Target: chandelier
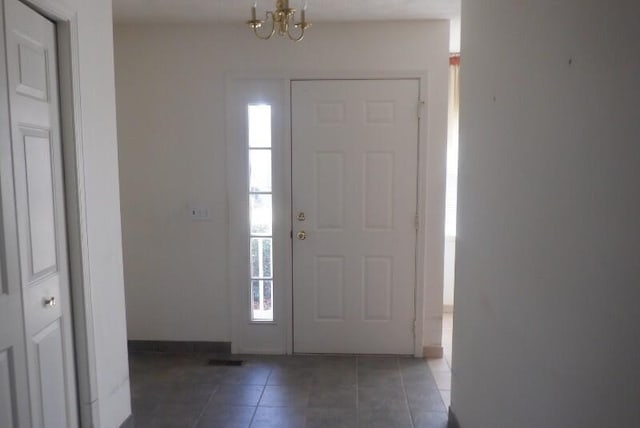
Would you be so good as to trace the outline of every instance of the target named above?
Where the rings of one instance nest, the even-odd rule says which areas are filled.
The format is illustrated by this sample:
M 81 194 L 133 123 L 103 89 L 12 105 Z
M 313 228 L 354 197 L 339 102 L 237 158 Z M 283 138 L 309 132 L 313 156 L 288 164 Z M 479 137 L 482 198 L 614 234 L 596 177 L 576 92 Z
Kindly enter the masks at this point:
M 299 41 L 303 39 L 305 31 L 312 25 L 307 21 L 305 16 L 306 8 L 306 0 L 300 14 L 300 20 L 295 23 L 295 9 L 289 7 L 289 0 L 276 0 L 276 11 L 266 11 L 264 20 L 256 19 L 257 1 L 254 1 L 251 12 L 251 19 L 247 23 L 257 37 L 264 40 L 270 39 L 275 34 L 281 36 L 285 36 L 294 41 Z M 258 30 L 268 21 L 272 22 L 270 32 L 261 34 Z

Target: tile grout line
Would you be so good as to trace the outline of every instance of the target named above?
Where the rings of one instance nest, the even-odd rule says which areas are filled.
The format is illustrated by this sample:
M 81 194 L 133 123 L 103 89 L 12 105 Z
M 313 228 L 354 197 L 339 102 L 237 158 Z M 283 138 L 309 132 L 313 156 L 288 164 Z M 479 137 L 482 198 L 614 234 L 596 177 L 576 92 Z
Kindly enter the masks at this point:
M 205 412 L 212 400 L 214 395 L 218 392 L 219 386 L 219 385 L 220 384 L 216 385 L 215 390 L 210 394 L 208 399 L 207 401 L 200 412 L 198 416 L 195 420 L 193 426 L 192 424 L 192 428 L 196 428 Z
M 409 411 L 410 421 L 411 428 L 414 428 L 414 417 L 413 412 L 408 402 L 408 396 L 404 382 L 404 380 L 399 358 L 396 359 L 396 360 L 398 368 L 400 375 L 401 384 L 404 395 L 405 403 L 406 406 Z M 427 368 L 430 370 L 429 366 Z
M 358 375 L 359 369 L 359 361 L 360 357 L 356 355 L 355 361 L 356 365 L 355 376 L 355 380 L 356 386 L 355 384 L 356 398 L 356 426 L 359 427 L 360 412 L 359 405 L 359 379 Z
M 446 409 L 447 412 L 450 406 L 447 403 L 443 394 L 443 391 L 449 391 L 450 393 L 450 389 L 448 390 L 443 390 L 438 383 L 435 378 L 435 373 L 436 373 L 431 366 L 427 363 L 427 368 L 428 368 L 431 375 L 434 379 L 434 382 L 439 395 L 445 409 Z M 450 376 L 451 375 L 451 371 L 449 369 L 449 371 L 445 373 L 449 373 Z M 444 373 L 446 372 L 442 372 L 440 373 Z
M 268 375 L 264 385 L 262 387 L 262 391 L 254 409 L 251 419 L 248 426 L 250 428 L 253 423 L 256 414 L 262 398 L 266 389 L 266 387 L 268 384 L 269 379 L 273 371 L 273 368 L 270 368 L 269 375 Z

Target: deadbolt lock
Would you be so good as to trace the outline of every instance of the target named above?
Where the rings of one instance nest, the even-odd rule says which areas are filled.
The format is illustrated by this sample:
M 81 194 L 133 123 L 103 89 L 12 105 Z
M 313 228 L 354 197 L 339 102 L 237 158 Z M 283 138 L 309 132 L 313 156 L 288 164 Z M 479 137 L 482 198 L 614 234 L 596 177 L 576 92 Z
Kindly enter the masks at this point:
M 297 217 L 297 220 L 302 222 L 306 220 L 305 214 L 304 212 L 300 212 Z

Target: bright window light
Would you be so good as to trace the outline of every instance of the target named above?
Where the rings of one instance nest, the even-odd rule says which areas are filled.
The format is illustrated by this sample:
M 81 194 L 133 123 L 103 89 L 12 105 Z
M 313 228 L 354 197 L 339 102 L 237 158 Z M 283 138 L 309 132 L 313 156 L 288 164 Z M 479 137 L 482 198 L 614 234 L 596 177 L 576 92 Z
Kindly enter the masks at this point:
M 251 320 L 255 322 L 270 322 L 274 321 L 273 314 L 274 280 L 273 275 L 273 231 L 272 156 L 271 133 L 271 105 L 248 105 L 249 188 L 250 230 L 250 252 L 249 256 L 250 280 L 250 294 Z

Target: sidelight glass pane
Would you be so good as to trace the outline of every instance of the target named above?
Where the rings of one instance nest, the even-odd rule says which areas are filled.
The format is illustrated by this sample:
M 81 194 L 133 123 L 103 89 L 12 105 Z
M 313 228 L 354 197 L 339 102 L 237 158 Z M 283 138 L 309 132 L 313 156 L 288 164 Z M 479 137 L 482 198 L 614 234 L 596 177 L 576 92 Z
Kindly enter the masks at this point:
M 251 262 L 250 260 L 251 270 L 251 278 L 260 278 L 260 259 L 259 240 L 252 238 L 250 244 L 250 256 Z
M 254 148 L 271 148 L 271 106 L 267 105 L 248 105 L 248 121 L 249 147 Z
M 260 285 L 261 281 L 256 280 L 251 281 L 252 299 L 252 307 L 253 311 L 260 310 Z
M 272 302 L 273 294 L 272 280 L 251 280 L 251 294 L 252 316 L 252 321 L 273 321 L 273 306 Z
M 272 192 L 271 150 L 259 149 L 261 150 L 249 150 L 250 170 L 250 192 Z
M 272 278 L 272 256 L 271 239 L 265 239 L 262 243 L 262 259 L 261 257 L 262 264 L 261 268 L 263 278 Z
M 272 278 L 272 238 L 251 238 L 250 248 L 251 246 L 251 278 Z
M 251 235 L 268 236 L 272 236 L 272 196 L 263 194 L 250 194 Z
M 263 280 L 263 306 L 266 311 L 270 311 L 272 308 L 272 281 L 265 280 L 264 282 Z

